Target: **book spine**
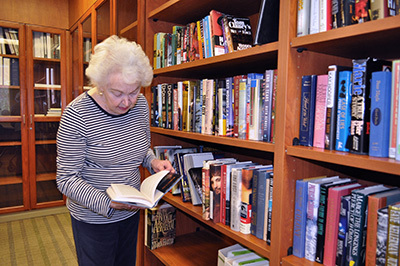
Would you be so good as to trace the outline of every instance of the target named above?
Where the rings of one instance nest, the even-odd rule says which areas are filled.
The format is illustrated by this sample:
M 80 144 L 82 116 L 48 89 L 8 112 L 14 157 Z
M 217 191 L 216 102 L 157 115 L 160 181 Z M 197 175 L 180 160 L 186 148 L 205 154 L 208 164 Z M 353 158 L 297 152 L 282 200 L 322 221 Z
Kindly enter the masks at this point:
M 272 212 L 273 194 L 273 172 L 271 172 L 270 174 L 269 183 L 269 187 L 266 189 L 269 189 L 268 206 L 267 228 L 266 237 L 266 241 L 269 246 L 271 243 L 272 222 Z
M 325 231 L 326 221 L 326 207 L 327 203 L 328 191 L 329 187 L 322 185 L 320 187 L 320 197 L 318 210 L 317 217 L 317 235 L 316 252 L 316 256 L 315 261 L 322 264 L 323 262 L 325 246 L 325 235 L 326 229 Z
M 266 217 L 265 209 L 265 205 L 267 204 L 265 200 L 267 187 L 266 186 L 267 182 L 266 182 L 270 175 L 267 171 L 255 171 L 258 176 L 258 180 L 257 184 L 258 190 L 257 197 L 256 201 L 257 201 L 256 209 L 257 213 L 256 222 L 256 237 L 262 240 L 265 233 L 264 230 L 264 221 Z M 254 216 L 253 219 L 255 219 Z
M 341 12 L 342 22 L 342 26 L 346 26 L 354 24 L 358 23 L 357 22 L 357 21 L 355 13 L 355 0 L 345 0 L 341 1 Z
M 311 75 L 307 75 L 302 77 L 301 101 L 300 114 L 299 140 L 301 145 L 306 146 L 313 146 L 313 132 L 314 128 L 311 128 L 311 119 L 315 116 L 311 114 L 311 105 L 316 104 L 311 101 L 311 95 L 312 91 L 311 82 Z
M 252 191 L 253 169 L 249 169 L 245 168 L 243 170 L 242 168 L 241 196 L 240 219 L 240 232 L 244 234 L 250 234 L 251 232 L 251 225 L 252 203 Z
M 233 77 L 226 78 L 226 89 L 227 87 L 226 94 L 226 109 L 227 116 L 226 121 L 227 119 L 226 126 L 226 136 L 229 137 L 233 137 L 234 125 L 234 88 L 233 79 Z
M 395 266 L 399 265 L 399 260 L 400 228 L 400 204 L 395 204 L 397 205 L 389 205 L 389 216 L 388 227 L 387 248 L 386 261 L 386 265 L 391 266 Z
M 173 100 L 172 104 L 173 110 L 173 120 L 172 118 L 173 124 L 172 129 L 177 130 L 179 130 L 179 119 L 178 102 L 178 89 L 177 84 L 172 84 L 172 90 Z
M 258 202 L 257 202 L 260 191 L 260 188 L 258 187 L 259 181 L 259 172 L 257 171 L 253 171 L 253 175 L 252 180 L 253 184 L 252 188 L 251 201 L 250 203 L 252 207 L 251 216 L 250 227 L 250 231 L 252 235 L 256 236 L 257 230 L 257 226 L 256 228 L 257 223 L 258 215 L 262 213 L 258 212 L 257 207 Z
M 376 260 L 371 262 L 371 265 L 381 266 L 385 266 L 386 264 L 387 241 L 388 233 L 388 221 L 389 217 L 388 212 L 388 207 L 384 207 L 380 209 L 379 209 L 377 213 L 378 218 L 377 223 L 376 244 L 376 251 L 375 249 L 376 255 Z
M 388 157 L 389 155 L 390 120 L 391 92 L 391 72 L 387 71 L 372 72 L 371 89 L 371 121 L 369 145 L 369 155 L 377 157 Z
M 305 253 L 305 258 L 311 261 L 315 261 L 316 253 L 317 229 L 317 220 L 319 201 L 320 189 L 320 185 L 310 182 L 308 185 L 308 189 L 307 212 L 306 230 Z
M 325 143 L 324 145 L 325 149 L 332 150 L 335 148 L 336 133 L 335 128 L 336 130 L 337 108 L 337 82 L 336 77 L 338 70 L 337 65 L 331 65 L 328 69 L 328 74 L 327 97 L 326 115 L 325 134 Z
M 350 133 L 351 108 L 352 79 L 352 71 L 339 71 L 338 96 L 337 120 L 335 149 L 339 151 L 349 151 L 348 144 Z
M 226 203 L 227 193 L 226 191 L 227 187 L 226 182 L 227 184 L 227 166 L 228 165 L 224 164 L 222 165 L 221 166 L 221 175 L 220 173 L 221 179 L 221 188 L 220 207 L 220 217 L 221 223 L 225 224 L 226 222 Z
M 183 81 L 182 84 L 182 130 L 187 132 L 189 127 L 188 122 L 188 106 L 189 94 L 188 83 L 187 81 Z
M 310 20 L 310 4 L 311 0 L 298 0 L 297 19 L 297 35 L 298 37 L 307 35 L 309 34 Z
M 168 119 L 167 106 L 167 83 L 166 85 L 165 83 L 161 85 L 161 90 L 162 102 L 161 100 L 162 106 L 162 128 L 167 128 Z
M 167 127 L 169 129 L 173 129 L 173 92 L 173 83 L 172 85 L 171 83 L 167 85 L 167 118 L 168 116 Z
M 246 87 L 247 79 L 241 79 L 239 82 L 239 90 L 238 111 L 238 138 L 242 139 L 246 139 L 246 117 L 247 113 L 246 109 L 247 103 L 247 92 Z
M 341 13 L 340 10 L 340 2 L 343 2 L 340 0 L 332 0 L 332 29 L 334 29 L 342 27 Z
M 218 135 L 221 136 L 226 136 L 226 96 L 227 98 L 226 91 L 226 86 L 225 79 L 222 79 L 218 81 Z
M 361 261 L 363 261 L 363 256 L 366 256 L 361 251 L 366 247 L 363 247 L 364 243 L 363 242 L 365 226 L 367 200 L 366 196 L 353 191 L 351 194 L 352 196 L 351 200 L 352 204 L 354 203 L 354 209 L 351 210 L 354 218 L 352 224 L 353 224 L 352 241 L 350 257 L 350 264 L 355 263 L 352 265 L 361 265 Z
M 275 143 L 275 123 L 276 105 L 276 100 L 277 82 L 277 69 L 274 70 L 273 82 L 273 86 L 272 95 L 271 100 L 272 98 L 271 111 L 271 136 L 270 138 L 272 143 Z
M 236 169 L 233 169 L 232 172 L 231 194 L 231 224 L 230 226 L 233 231 L 239 231 L 240 223 L 240 216 L 241 194 L 242 172 L 240 168 Z
M 319 0 L 311 0 L 310 7 L 310 34 L 319 33 L 320 21 L 319 22 L 320 14 Z
M 396 150 L 397 127 L 398 121 L 397 117 L 398 117 L 399 102 L 400 84 L 400 60 L 394 60 L 392 66 L 392 77 L 391 100 L 391 106 L 390 123 L 389 156 L 391 158 L 395 158 Z
M 358 23 L 362 23 L 370 20 L 369 11 L 370 13 L 370 1 L 368 0 L 357 0 L 355 3 L 355 12 Z
M 202 171 L 202 196 L 203 194 L 202 203 L 202 218 L 205 220 L 210 220 L 210 180 L 209 176 L 210 174 L 209 167 L 207 166 L 203 166 Z
M 367 218 L 368 224 L 367 232 L 366 253 L 365 266 L 374 266 L 376 262 L 377 238 L 379 223 L 378 213 L 379 209 L 383 208 L 386 204 L 385 205 L 386 199 L 379 197 L 374 197 L 374 195 L 370 195 L 368 198 L 368 210 L 367 214 L 368 214 Z
M 202 82 L 198 81 L 197 80 L 195 84 L 194 105 L 194 117 L 193 121 L 194 125 L 194 132 L 197 133 L 201 133 L 202 121 L 202 115 L 203 95 L 203 86 Z
M 327 95 L 328 75 L 318 75 L 317 80 L 316 96 L 315 111 L 314 134 L 313 142 L 313 146 L 319 148 L 324 148 L 325 139 L 325 135 L 326 113 Z
M 263 111 L 264 109 L 263 119 L 264 123 L 263 124 L 263 141 L 266 142 L 270 142 L 271 140 L 271 117 L 272 101 L 273 79 L 273 70 L 266 70 L 265 75 L 265 82 L 263 88 Z
M 303 258 L 305 254 L 305 238 L 306 226 L 307 214 L 308 182 L 301 180 L 297 180 L 296 183 L 295 201 L 294 218 L 293 241 L 293 255 L 294 255 L 300 258 Z
M 372 0 L 370 4 L 371 20 L 375 20 L 384 18 L 388 16 L 388 11 L 389 11 L 387 3 L 386 4 L 387 0 L 374 0 L 373 2 Z
M 348 265 L 349 260 L 348 258 L 349 250 L 349 246 L 348 239 L 351 234 L 349 230 L 351 203 L 351 195 L 341 197 L 340 209 L 339 228 L 338 228 L 336 260 L 336 265 Z

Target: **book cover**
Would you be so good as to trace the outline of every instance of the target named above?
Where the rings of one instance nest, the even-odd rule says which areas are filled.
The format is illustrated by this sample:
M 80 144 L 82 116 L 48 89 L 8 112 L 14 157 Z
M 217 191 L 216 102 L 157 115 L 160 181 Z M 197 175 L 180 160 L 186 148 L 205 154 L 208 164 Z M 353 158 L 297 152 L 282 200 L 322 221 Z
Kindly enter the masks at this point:
M 317 218 L 317 238 L 316 255 L 315 262 L 323 263 L 325 247 L 326 224 L 327 222 L 327 206 L 328 202 L 327 201 L 329 196 L 330 188 L 350 183 L 355 181 L 348 178 L 344 178 L 327 184 L 321 184 L 320 189 L 319 204 Z
M 367 228 L 366 217 L 366 213 L 368 206 L 368 196 L 375 193 L 382 192 L 389 189 L 389 188 L 382 185 L 376 185 L 369 187 L 353 190 L 351 194 L 351 207 L 350 216 L 349 231 L 351 235 L 348 242 L 350 245 L 348 246 L 350 254 L 350 264 L 357 266 L 358 265 L 362 265 L 365 263 L 366 233 Z
M 252 204 L 252 197 L 253 177 L 253 173 L 254 167 L 250 167 L 248 168 L 243 168 L 242 171 L 241 193 L 240 222 L 240 232 L 244 234 L 250 234 L 251 232 L 251 215 L 252 207 L 251 202 Z
M 377 211 L 377 215 L 378 219 L 377 223 L 376 244 L 376 260 L 373 265 L 380 266 L 385 266 L 386 264 L 386 254 L 387 246 L 388 224 L 388 207 L 383 207 Z
M 232 52 L 234 51 L 247 49 L 252 47 L 253 43 L 252 29 L 250 19 L 246 17 L 237 17 L 230 15 L 224 15 L 222 20 L 226 46 L 228 48 L 228 52 Z
M 329 192 L 327 210 L 326 217 L 330 217 L 326 221 L 325 247 L 324 251 L 323 264 L 327 266 L 335 265 L 336 257 L 336 253 L 338 240 L 340 212 L 341 197 L 350 194 L 352 190 L 362 187 L 357 183 L 353 183 L 335 187 L 329 188 Z
M 298 0 L 297 3 L 297 37 L 304 36 L 309 34 L 310 14 L 310 4 L 311 0 Z
M 310 7 L 310 34 L 312 34 L 319 33 L 320 21 L 320 0 L 311 0 Z
M 296 180 L 295 202 L 294 217 L 293 240 L 293 255 L 294 255 L 300 258 L 304 258 L 305 248 L 305 233 L 307 214 L 308 189 L 308 182 L 316 179 L 320 179 L 324 177 L 312 177 L 314 178 L 309 178 Z
M 261 3 L 258 22 L 254 40 L 254 45 L 260 45 L 273 42 L 278 41 L 279 25 L 279 8 L 280 0 L 262 0 Z
M 346 26 L 359 23 L 357 21 L 357 20 L 355 12 L 355 0 L 344 0 L 340 2 L 340 7 L 342 23 L 342 26 Z
M 367 215 L 368 213 L 367 219 L 368 223 L 366 241 L 366 266 L 371 266 L 375 265 L 376 261 L 377 240 L 378 222 L 378 210 L 382 208 L 400 201 L 400 189 L 395 189 L 384 192 L 371 195 L 368 196 L 368 210 Z
M 373 2 L 372 0 L 370 4 L 371 20 L 375 20 L 384 18 L 389 16 L 389 7 L 388 2 L 390 2 L 391 1 L 383 0 L 374 0 Z M 395 15 L 395 11 L 394 14 L 391 15 Z
M 251 79 L 250 86 L 250 93 L 249 116 L 249 131 L 248 139 L 253 140 L 257 140 L 261 141 L 263 139 L 262 134 L 261 120 L 262 102 L 262 94 L 261 84 L 262 78 Z
M 322 32 L 330 30 L 332 27 L 332 13 L 331 8 L 332 10 L 331 1 L 332 0 L 320 0 L 320 5 L 319 10 L 320 14 L 319 23 L 319 31 Z
M 349 151 L 350 124 L 351 118 L 351 104 L 352 82 L 352 71 L 340 71 L 339 74 L 338 90 L 337 115 L 336 134 L 336 138 L 335 149 L 338 151 Z
M 227 116 L 226 121 L 226 136 L 229 137 L 233 137 L 234 135 L 233 130 L 234 132 L 234 90 L 233 77 L 229 77 L 225 79 L 226 85 L 226 112 Z
M 388 157 L 389 155 L 390 120 L 391 92 L 391 72 L 387 71 L 372 72 L 371 89 L 371 111 L 370 118 L 371 116 L 369 147 L 369 155 L 376 157 Z
M 227 102 L 226 98 L 227 96 L 225 79 L 219 79 L 218 82 L 217 94 L 218 98 L 218 107 L 217 105 L 218 111 L 218 135 L 221 136 L 226 136 L 226 131 L 227 125 L 226 127 L 227 121 Z
M 350 134 L 351 134 L 351 146 L 350 151 L 357 154 L 368 154 L 369 148 L 370 109 L 371 105 L 370 90 L 371 73 L 377 71 L 382 71 L 391 66 L 388 62 L 370 58 L 366 58 L 364 59 L 357 59 L 353 60 L 353 76 L 352 99 L 351 111 L 352 110 Z
M 210 200 L 211 198 L 214 200 L 210 201 L 210 207 L 212 203 L 212 215 L 212 219 L 214 223 L 220 223 L 221 221 L 221 213 L 220 215 L 221 209 L 221 167 L 222 163 L 214 163 L 210 164 Z
M 224 41 L 222 28 L 222 24 L 223 14 L 220 12 L 215 10 L 211 10 L 210 12 L 211 30 L 211 43 L 213 51 L 213 56 L 217 56 L 220 55 L 225 54 Z
M 361 23 L 366 22 L 370 20 L 370 1 L 368 0 L 356 0 L 355 3 L 355 13 L 358 23 Z
M 342 1 L 336 0 L 332 0 L 332 29 L 334 29 L 342 27 L 341 10 L 341 5 Z
M 314 135 L 313 142 L 313 146 L 319 148 L 324 148 L 325 140 L 325 135 L 326 115 L 327 99 L 327 95 L 328 75 L 318 75 L 317 78 L 316 97 L 315 110 Z
M 153 208 L 166 193 L 181 179 L 180 175 L 163 170 L 146 178 L 142 183 L 139 191 L 135 188 L 128 185 L 122 184 L 112 184 L 106 191 L 107 193 L 113 201 L 122 202 L 132 204 L 139 207 L 149 208 Z
M 389 205 L 388 210 L 389 215 L 388 222 L 388 233 L 387 240 L 386 261 L 386 265 L 390 266 L 394 266 L 399 265 L 399 256 L 400 234 L 400 203 L 398 203 L 393 205 Z
M 270 140 L 271 138 L 271 143 L 275 143 L 275 125 L 276 107 L 276 100 L 277 82 L 278 77 L 277 74 L 277 69 L 274 69 L 273 82 L 272 98 L 271 111 L 271 135 Z
M 242 139 L 246 139 L 247 125 L 246 121 L 247 111 L 247 92 L 246 88 L 247 84 L 247 79 L 240 79 L 239 82 L 238 99 L 237 104 L 238 102 L 238 138 Z
M 312 79 L 316 79 L 316 75 L 307 75 L 302 77 L 301 100 L 300 114 L 300 118 L 299 137 L 300 145 L 307 146 L 313 146 L 314 124 L 315 108 L 316 86 L 316 82 L 312 82 Z
M 317 238 L 317 223 L 319 202 L 320 192 L 320 185 L 324 183 L 328 183 L 336 180 L 340 177 L 335 176 L 328 179 L 324 179 L 316 181 L 312 181 L 308 182 L 308 189 L 307 212 L 306 230 L 305 253 L 305 258 L 311 261 L 315 261 L 316 254 Z
M 337 117 L 338 94 L 339 84 L 339 71 L 351 70 L 351 67 L 340 66 L 336 65 L 330 65 L 328 68 L 328 75 L 327 98 L 326 116 L 325 137 L 325 149 L 331 150 L 335 149 Z
M 389 158 L 395 158 L 396 150 L 397 127 L 398 121 L 397 117 L 398 117 L 399 102 L 400 84 L 400 60 L 394 60 L 392 64 L 392 76 L 391 99 L 390 127 L 389 146 Z
M 176 230 L 176 208 L 166 202 L 153 208 L 145 210 L 145 244 L 149 249 L 153 250 L 164 246 L 171 245 L 175 242 Z
M 182 62 L 182 40 L 183 28 L 182 26 L 174 25 L 172 28 L 172 33 L 176 35 L 176 56 L 175 54 L 176 60 L 176 64 L 181 64 Z
M 231 219 L 230 217 L 231 223 L 230 228 L 234 231 L 235 231 L 239 232 L 240 228 L 240 221 L 241 201 L 242 179 L 242 168 L 233 168 L 232 171 L 231 193 Z
M 262 111 L 263 109 L 262 116 L 262 140 L 265 142 L 270 142 L 271 140 L 271 124 L 272 102 L 273 80 L 273 70 L 266 70 L 265 73 L 265 77 L 264 82 L 264 86 L 262 86 Z
M 350 209 L 350 205 L 351 195 L 346 195 L 341 197 L 340 210 L 340 214 L 338 228 L 336 258 L 336 265 L 348 265 L 349 261 L 348 246 L 349 231 Z

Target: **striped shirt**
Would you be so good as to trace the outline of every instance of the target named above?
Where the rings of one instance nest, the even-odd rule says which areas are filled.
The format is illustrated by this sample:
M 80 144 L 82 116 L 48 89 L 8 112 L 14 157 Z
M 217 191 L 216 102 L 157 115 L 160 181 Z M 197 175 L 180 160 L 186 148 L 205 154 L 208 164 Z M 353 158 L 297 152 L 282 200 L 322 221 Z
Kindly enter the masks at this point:
M 130 185 L 139 189 L 140 184 L 140 174 L 138 166 L 142 165 L 147 168 L 151 169 L 151 161 L 156 158 L 150 147 L 150 137 L 148 105 L 144 96 L 140 94 L 134 107 L 123 115 L 111 115 L 101 108 L 87 92 L 74 99 L 64 110 L 57 135 L 57 187 L 67 198 L 67 206 L 72 216 L 79 221 L 95 224 L 102 224 L 120 221 L 132 216 L 134 212 L 116 210 L 110 207 L 111 200 L 105 192 L 112 182 Z

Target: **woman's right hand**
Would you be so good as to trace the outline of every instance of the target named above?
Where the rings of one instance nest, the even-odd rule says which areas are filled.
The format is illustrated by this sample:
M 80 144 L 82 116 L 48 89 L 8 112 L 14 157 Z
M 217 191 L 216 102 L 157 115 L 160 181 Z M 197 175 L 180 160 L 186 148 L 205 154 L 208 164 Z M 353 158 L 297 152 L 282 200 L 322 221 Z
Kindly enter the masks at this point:
M 110 207 L 116 209 L 116 210 L 133 211 L 139 209 L 145 209 L 140 207 L 139 207 L 129 204 L 113 201 L 111 201 Z

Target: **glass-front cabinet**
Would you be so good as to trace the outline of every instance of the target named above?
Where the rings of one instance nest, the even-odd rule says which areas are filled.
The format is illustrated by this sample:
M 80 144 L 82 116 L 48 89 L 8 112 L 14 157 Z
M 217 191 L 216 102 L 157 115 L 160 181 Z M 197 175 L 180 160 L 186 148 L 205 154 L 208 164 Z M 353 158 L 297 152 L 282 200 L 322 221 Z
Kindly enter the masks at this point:
M 27 126 L 26 91 L 25 83 L 23 79 L 25 66 L 25 29 L 24 25 L 20 24 L 4 22 L 0 22 L 0 125 L 0 210 L 13 211 L 29 209 L 29 202 L 28 159 L 28 141 Z
M 63 197 L 56 187 L 56 135 L 62 111 L 66 104 L 66 60 L 65 56 L 66 44 L 66 34 L 64 30 L 53 29 L 33 26 L 27 26 L 27 96 L 28 115 L 27 120 L 29 136 L 29 168 L 30 190 L 30 203 L 33 209 L 43 206 L 58 205 L 63 203 Z

